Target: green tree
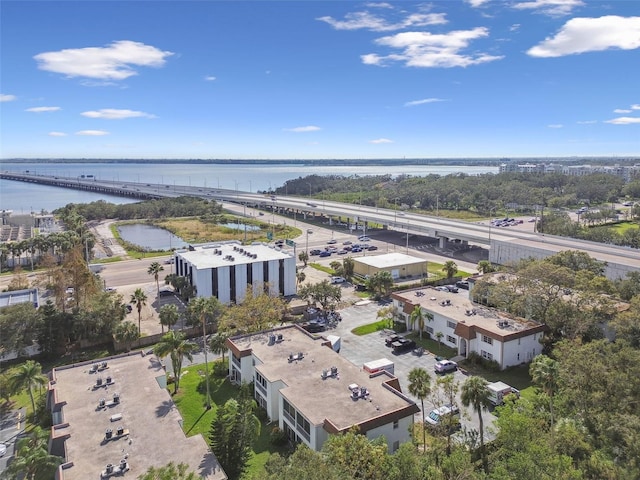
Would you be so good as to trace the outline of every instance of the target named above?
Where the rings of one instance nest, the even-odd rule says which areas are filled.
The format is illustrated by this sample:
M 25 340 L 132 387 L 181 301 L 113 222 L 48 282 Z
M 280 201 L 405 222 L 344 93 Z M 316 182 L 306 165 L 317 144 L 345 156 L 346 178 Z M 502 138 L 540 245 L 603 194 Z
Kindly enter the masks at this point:
M 558 365 L 557 361 L 545 355 L 537 355 L 530 364 L 529 373 L 533 382 L 540 387 L 549 400 L 549 408 L 551 428 L 553 431 L 554 423 L 554 407 L 553 409 L 554 396 L 558 388 L 557 380 L 558 376 Z
M 229 334 L 225 331 L 219 331 L 211 337 L 210 344 L 210 349 L 214 354 L 222 356 L 223 363 L 225 359 L 225 353 L 227 350 L 226 341 L 229 337 Z
M 343 259 L 343 271 L 346 278 L 350 280 L 353 278 L 355 266 L 355 262 L 353 258 L 350 256 L 348 256 Z
M 308 263 L 309 257 L 308 253 L 305 251 L 299 252 L 298 259 L 303 262 L 304 266 L 306 267 Z
M 139 331 L 137 326 L 133 322 L 129 321 L 124 321 L 117 325 L 114 331 L 114 336 L 117 341 L 126 345 L 126 349 L 128 352 L 131 348 L 131 344 L 139 338 Z
M 240 478 L 245 470 L 252 451 L 252 445 L 259 435 L 261 426 L 260 422 L 254 412 L 257 407 L 256 402 L 246 394 L 241 394 L 239 399 L 230 399 L 222 406 L 217 409 L 216 416 L 212 422 L 209 437 L 211 448 L 216 457 L 228 476 L 230 480 L 236 480 Z
M 309 284 L 300 289 L 298 293 L 299 297 L 314 305 L 318 302 L 324 310 L 325 310 L 333 306 L 341 300 L 342 290 L 339 285 L 331 285 L 328 280 L 322 280 L 324 281 L 314 284 Z
M 445 274 L 447 279 L 453 278 L 456 274 L 458 271 L 458 267 L 456 263 L 452 260 L 449 260 L 444 263 L 442 270 Z
M 306 278 L 306 275 L 304 271 L 302 270 L 298 270 L 297 268 L 296 273 L 296 279 L 298 287 Z
M 160 298 L 159 283 L 159 279 L 160 273 L 165 270 L 162 265 L 158 262 L 152 262 L 148 268 L 147 273 L 153 277 L 156 284 L 157 290 L 157 296 L 158 308 L 160 308 Z M 164 334 L 164 326 L 161 322 L 161 333 Z
M 492 265 L 490 261 L 486 260 L 482 260 L 478 262 L 477 268 L 478 272 L 482 274 L 491 273 L 495 271 L 495 267 Z
M 422 339 L 422 335 L 424 328 L 424 323 L 425 317 L 422 309 L 420 305 L 415 305 L 409 317 L 410 325 L 412 330 L 417 323 L 419 331 L 419 335 L 421 341 Z
M 424 399 L 431 393 L 431 377 L 425 369 L 420 367 L 417 367 L 410 370 L 408 377 L 409 384 L 408 389 L 410 394 L 418 398 L 421 401 L 423 441 L 423 446 L 426 450 L 426 437 L 425 418 Z
M 260 292 L 255 296 L 252 289 L 249 288 L 241 304 L 232 305 L 225 310 L 220 321 L 220 328 L 226 330 L 241 333 L 251 333 L 265 330 L 272 327 L 276 324 L 282 322 L 287 310 L 287 305 L 283 298 L 272 296 L 265 292 Z
M 174 394 L 178 392 L 180 382 L 183 359 L 186 358 L 191 361 L 193 358 L 192 354 L 198 349 L 197 345 L 186 340 L 183 333 L 170 330 L 164 335 L 159 343 L 154 346 L 154 354 L 161 358 L 168 356 L 170 357 L 174 375 Z
M 172 304 L 163 305 L 160 309 L 159 314 L 160 323 L 164 326 L 169 330 L 177 323 L 180 317 L 179 311 L 176 305 Z
M 442 339 L 444 336 L 443 332 L 439 331 L 435 333 L 435 337 L 437 338 L 439 346 L 439 353 L 441 353 L 441 343 Z
M 171 462 L 162 467 L 151 467 L 142 475 L 138 476 L 138 480 L 199 480 L 202 478 L 194 472 L 188 471 L 189 467 L 186 463 L 175 464 Z
M 385 297 L 389 296 L 392 287 L 394 282 L 391 273 L 387 271 L 383 270 L 377 272 L 371 276 L 367 280 L 367 285 L 368 289 L 375 293 L 378 297 Z
M 9 379 L 12 386 L 12 390 L 18 392 L 25 390 L 27 390 L 31 401 L 32 409 L 35 415 L 36 409 L 33 391 L 34 387 L 42 387 L 48 383 L 48 378 L 42 374 L 42 368 L 40 364 L 32 360 L 28 360 L 14 369 L 11 373 Z
M 348 479 L 377 480 L 384 480 L 389 479 L 392 472 L 387 449 L 386 441 L 382 437 L 371 442 L 365 435 L 361 435 L 355 428 L 344 434 L 331 436 L 323 446 L 322 453 L 326 456 L 326 460 L 329 465 L 336 465 L 338 470 L 342 473 L 342 478 Z
M 207 331 L 206 325 L 208 319 L 212 322 L 216 321 L 222 310 L 222 306 L 216 297 L 211 297 L 207 298 L 203 297 L 199 297 L 190 302 L 188 309 L 190 314 L 199 320 L 202 326 L 203 337 L 202 337 L 205 362 L 205 374 L 206 396 L 206 406 L 207 410 L 211 408 L 210 383 L 208 364 L 207 347 L 206 335 Z
M 461 393 L 461 400 L 464 406 L 469 407 L 470 405 L 478 415 L 479 423 L 480 447 L 484 470 L 488 475 L 488 464 L 484 444 L 484 427 L 482 411 L 490 406 L 489 391 L 487 387 L 488 383 L 484 378 L 477 376 L 471 376 L 463 383 Z
M 54 478 L 56 469 L 63 462 L 62 458 L 48 453 L 48 446 L 49 432 L 41 429 L 40 427 L 36 427 L 24 437 L 18 440 L 16 446 L 16 455 L 3 473 L 3 478 L 10 480 L 49 480 Z
M 135 304 L 138 314 L 138 330 L 141 335 L 141 322 L 142 308 L 146 305 L 147 297 L 143 290 L 141 288 L 137 288 L 131 296 L 130 303 Z
M 459 383 L 455 381 L 455 377 L 452 375 L 445 375 L 436 379 L 436 385 L 439 392 L 443 395 L 446 405 L 456 405 L 456 398 L 459 388 Z M 459 425 L 459 419 L 453 415 L 445 415 L 442 419 L 442 427 L 443 427 L 447 437 L 447 455 L 451 455 L 451 437 L 454 431 Z
M 19 355 L 23 355 L 26 348 L 33 345 L 33 341 L 41 330 L 44 322 L 42 313 L 29 302 L 25 302 L 9 306 L 0 310 L 0 350 L 7 352 L 15 352 Z

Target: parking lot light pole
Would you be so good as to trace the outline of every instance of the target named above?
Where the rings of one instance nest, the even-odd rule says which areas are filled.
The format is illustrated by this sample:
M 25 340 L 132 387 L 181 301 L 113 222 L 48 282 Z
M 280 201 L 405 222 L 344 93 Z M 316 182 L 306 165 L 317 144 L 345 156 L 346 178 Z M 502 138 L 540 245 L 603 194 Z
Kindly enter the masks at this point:
M 306 236 L 306 246 L 305 251 L 308 258 L 308 246 L 309 234 L 313 233 L 314 232 L 310 229 L 307 229 Z

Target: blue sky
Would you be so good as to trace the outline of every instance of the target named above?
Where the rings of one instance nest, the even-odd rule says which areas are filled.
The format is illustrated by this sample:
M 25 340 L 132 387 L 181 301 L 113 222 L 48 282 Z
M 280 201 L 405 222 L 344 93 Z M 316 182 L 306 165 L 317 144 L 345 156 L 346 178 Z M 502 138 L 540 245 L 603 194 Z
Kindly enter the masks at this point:
M 640 154 L 640 1 L 574 0 L 484 0 L 413 2 L 299 1 L 20 1 L 1 1 L 0 158 L 258 158 L 262 159 L 574 156 L 635 156 Z

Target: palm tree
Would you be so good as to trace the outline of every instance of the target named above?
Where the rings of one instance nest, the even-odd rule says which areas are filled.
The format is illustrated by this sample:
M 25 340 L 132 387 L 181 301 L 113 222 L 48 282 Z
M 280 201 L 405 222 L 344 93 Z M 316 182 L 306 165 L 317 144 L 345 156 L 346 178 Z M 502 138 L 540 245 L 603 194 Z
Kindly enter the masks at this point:
M 479 273 L 484 274 L 494 272 L 495 270 L 494 266 L 492 265 L 490 261 L 486 260 L 482 260 L 478 262 L 477 269 Z
M 172 304 L 164 305 L 160 308 L 159 315 L 161 326 L 167 326 L 168 330 L 177 323 L 180 317 L 179 311 L 176 305 Z
M 297 270 L 296 272 L 296 276 L 297 284 L 300 285 L 306 279 L 306 275 L 304 271 L 300 270 Z
M 115 327 L 114 332 L 114 336 L 116 341 L 120 342 L 125 343 L 128 352 L 131 348 L 131 344 L 139 338 L 139 331 L 133 322 L 125 321 L 120 323 Z
M 422 340 L 422 332 L 424 328 L 424 318 L 423 314 L 422 309 L 419 305 L 415 305 L 414 308 L 409 317 L 409 320 L 411 325 L 411 329 L 413 329 L 416 323 L 418 324 L 420 340 Z
M 441 341 L 444 335 L 443 332 L 439 331 L 435 333 L 435 335 L 438 341 L 439 345 L 439 355 L 441 352 Z
M 170 356 L 172 366 L 174 375 L 174 395 L 179 387 L 183 358 L 186 357 L 190 362 L 193 358 L 192 353 L 198 349 L 197 345 L 186 340 L 183 333 L 170 330 L 164 335 L 159 343 L 154 346 L 154 354 L 160 357 Z
M 210 345 L 211 350 L 214 354 L 222 356 L 223 363 L 225 359 L 225 353 L 227 349 L 226 345 L 226 341 L 229 336 L 228 332 L 222 331 L 218 331 L 210 340 Z
M 539 355 L 535 357 L 530 365 L 529 372 L 532 378 L 533 383 L 537 384 L 549 398 L 550 417 L 551 429 L 553 431 L 554 420 L 553 399 L 558 387 L 557 379 L 559 372 L 557 361 L 545 355 Z
M 298 258 L 301 262 L 302 261 L 305 267 L 307 266 L 309 258 L 309 256 L 307 252 L 304 251 L 299 253 Z
M 189 309 L 190 313 L 199 319 L 202 325 L 203 331 L 203 346 L 205 361 L 205 374 L 206 392 L 207 396 L 206 401 L 206 407 L 208 411 L 211 407 L 210 391 L 207 352 L 206 331 L 206 323 L 207 317 L 213 317 L 214 321 L 221 311 L 221 305 L 216 297 L 211 297 L 207 298 L 203 297 L 199 297 L 189 303 Z
M 23 364 L 16 368 L 11 374 L 9 378 L 13 390 L 18 392 L 26 389 L 28 391 L 34 413 L 35 415 L 36 409 L 33 393 L 33 387 L 42 387 L 48 382 L 48 378 L 42 374 L 42 368 L 40 364 L 32 360 L 28 360 Z
M 161 264 L 157 262 L 152 262 L 148 268 L 147 273 L 153 276 L 156 283 L 157 289 L 157 295 L 158 309 L 160 305 L 159 278 L 160 272 L 165 271 Z M 161 325 L 162 334 L 164 333 L 162 323 Z
M 444 263 L 442 270 L 445 274 L 448 279 L 453 278 L 458 271 L 458 267 L 456 263 L 452 260 L 449 260 Z
M 431 393 L 431 378 L 426 370 L 420 367 L 416 367 L 410 371 L 408 376 L 409 384 L 408 389 L 410 394 L 418 398 L 421 402 L 421 406 L 423 421 L 422 425 L 423 433 L 423 446 L 426 450 L 426 439 L 425 418 L 424 399 Z
M 137 288 L 131 296 L 130 303 L 135 304 L 138 314 L 138 330 L 141 335 L 141 314 L 142 308 L 146 305 L 147 297 L 143 290 L 141 288 Z
M 489 391 L 487 387 L 488 383 L 484 378 L 477 376 L 472 376 L 467 379 L 462 386 L 461 395 L 461 400 L 464 406 L 468 407 L 471 406 L 478 414 L 479 422 L 480 444 L 482 460 L 485 473 L 488 473 L 488 465 L 484 445 L 484 430 L 482 412 L 483 408 L 488 408 L 490 404 L 489 395 Z
M 16 445 L 16 454 L 13 460 L 7 467 L 4 473 L 6 478 L 13 480 L 18 479 L 33 480 L 49 478 L 54 478 L 56 468 L 63 462 L 62 458 L 48 453 L 48 446 L 49 432 L 43 430 L 39 427 L 35 427 L 28 436 L 21 438 Z
M 354 274 L 355 263 L 353 258 L 349 256 L 343 259 L 343 268 L 344 274 L 347 279 L 351 280 Z

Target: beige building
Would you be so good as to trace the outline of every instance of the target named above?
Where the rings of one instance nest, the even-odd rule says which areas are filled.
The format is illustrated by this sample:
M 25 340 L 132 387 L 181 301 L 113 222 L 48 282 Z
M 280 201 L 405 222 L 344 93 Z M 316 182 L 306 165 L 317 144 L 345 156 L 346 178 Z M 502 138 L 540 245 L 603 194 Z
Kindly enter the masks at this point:
M 427 274 L 427 263 L 424 259 L 400 253 L 389 253 L 380 255 L 359 257 L 354 259 L 354 273 L 363 277 L 372 276 L 381 271 L 388 271 L 395 280 L 417 278 L 426 278 Z
M 256 399 L 259 405 L 266 409 L 269 418 L 285 432 L 293 442 L 303 443 L 313 450 L 319 451 L 330 435 L 343 433 L 354 427 L 371 440 L 384 436 L 390 452 L 395 452 L 402 443 L 410 441 L 414 415 L 419 412 L 417 404 L 402 393 L 397 378 L 385 371 L 370 374 L 360 367 L 356 366 L 334 351 L 329 340 L 311 335 L 298 326 L 288 326 L 269 331 L 228 339 L 230 376 L 237 384 L 254 382 Z
M 132 354 L 102 359 L 96 364 L 86 362 L 52 369 L 47 402 L 53 417 L 50 453 L 64 458 L 64 462 L 58 469 L 54 480 L 81 480 L 107 478 L 124 474 L 126 478 L 136 479 L 150 467 L 161 467 L 170 462 L 186 464 L 201 477 L 207 480 L 224 480 L 228 478 L 201 434 L 186 437 L 181 426 L 182 419 L 166 388 L 165 371 L 157 357 L 137 352 Z M 106 467 L 111 464 L 111 471 Z

